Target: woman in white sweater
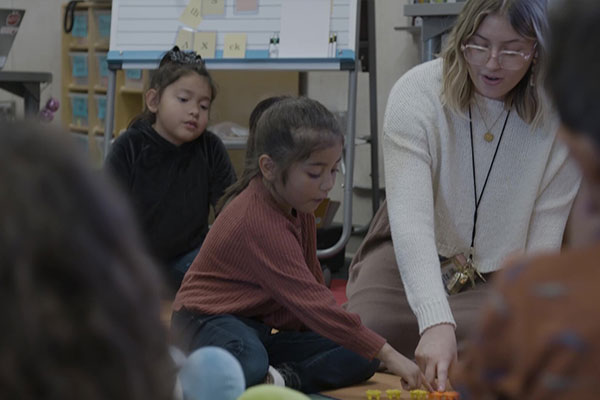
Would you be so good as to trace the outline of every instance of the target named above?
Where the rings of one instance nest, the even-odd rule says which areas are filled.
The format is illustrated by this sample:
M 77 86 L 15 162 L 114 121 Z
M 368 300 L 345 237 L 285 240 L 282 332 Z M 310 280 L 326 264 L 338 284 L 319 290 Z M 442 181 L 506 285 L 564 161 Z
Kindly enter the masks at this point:
M 460 15 L 440 59 L 416 66 L 397 81 L 389 96 L 384 125 L 384 152 L 387 199 L 378 213 L 364 242 L 352 263 L 347 291 L 349 311 L 358 313 L 365 324 L 386 338 L 390 344 L 410 357 L 414 354 L 427 379 L 440 390 L 445 390 L 448 371 L 457 360 L 457 338 L 460 345 L 472 325 L 486 290 L 484 279 L 500 268 L 507 258 L 517 253 L 559 248 L 570 209 L 579 186 L 580 176 L 565 147 L 556 140 L 557 117 L 547 104 L 542 84 L 546 60 L 547 0 L 469 0 Z M 440 260 L 454 258 L 453 269 L 440 271 Z

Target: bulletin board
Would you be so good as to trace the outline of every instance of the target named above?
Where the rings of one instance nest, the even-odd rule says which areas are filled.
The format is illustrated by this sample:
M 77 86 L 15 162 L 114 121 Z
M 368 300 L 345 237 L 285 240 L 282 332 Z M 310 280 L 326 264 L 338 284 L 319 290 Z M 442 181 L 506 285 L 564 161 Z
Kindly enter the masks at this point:
M 157 63 L 165 52 L 177 43 L 181 48 L 198 51 L 210 49 L 209 54 L 202 54 L 208 66 L 226 64 L 233 69 L 237 64 L 240 69 L 286 69 L 308 70 L 319 69 L 344 69 L 354 68 L 356 54 L 357 0 L 113 0 L 110 48 L 107 58 L 109 65 L 121 64 L 116 68 L 148 68 Z M 242 53 L 228 54 L 227 48 L 243 42 Z M 278 40 L 279 55 L 274 57 L 270 51 L 274 37 Z M 232 43 L 231 37 L 236 35 L 242 39 Z M 333 53 L 329 42 L 334 38 Z M 305 49 L 299 54 L 293 53 L 297 49 Z M 181 41 L 181 35 L 191 39 Z M 320 35 L 315 38 L 315 31 L 319 31 Z

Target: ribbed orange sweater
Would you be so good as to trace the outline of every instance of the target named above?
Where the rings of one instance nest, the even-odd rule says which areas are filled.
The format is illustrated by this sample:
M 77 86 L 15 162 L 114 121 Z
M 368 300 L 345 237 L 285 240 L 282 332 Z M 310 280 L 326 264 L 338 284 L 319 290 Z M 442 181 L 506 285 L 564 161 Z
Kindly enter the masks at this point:
M 179 310 L 183 307 L 190 311 L 208 315 L 229 314 L 259 319 L 268 326 L 281 330 L 311 330 L 369 359 L 377 355 L 385 342 L 381 336 L 362 325 L 358 316 L 347 312 L 338 305 L 329 289 L 325 286 L 319 261 L 316 256 L 316 228 L 313 214 L 298 212 L 296 216 L 287 215 L 279 208 L 260 178 L 256 178 L 221 213 L 210 230 L 199 253 L 186 275 L 173 305 L 174 310 Z

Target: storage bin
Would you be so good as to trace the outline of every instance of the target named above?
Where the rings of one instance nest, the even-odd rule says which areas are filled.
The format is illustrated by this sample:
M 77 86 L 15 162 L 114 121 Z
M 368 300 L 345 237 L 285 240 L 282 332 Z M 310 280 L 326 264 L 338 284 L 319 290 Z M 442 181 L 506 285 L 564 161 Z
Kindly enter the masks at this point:
M 125 86 L 127 89 L 142 90 L 144 85 L 143 78 L 143 70 L 139 69 L 126 69 L 125 72 Z
M 71 66 L 72 83 L 76 85 L 87 86 L 89 81 L 88 56 L 87 52 L 70 52 L 69 54 Z
M 88 44 L 89 29 L 88 28 L 88 14 L 86 10 L 80 10 L 73 13 L 73 25 L 71 33 L 70 32 L 71 42 L 70 40 L 72 46 L 87 46 Z
M 108 48 L 110 40 L 111 20 L 111 9 L 95 9 L 93 11 L 95 31 L 96 43 L 95 43 L 97 47 L 104 47 Z
M 97 120 L 97 124 L 99 128 L 103 129 L 104 127 L 106 112 L 106 104 L 107 100 L 106 95 L 100 95 L 98 94 L 94 96 L 95 98 L 95 109 Z
M 107 52 L 96 52 L 95 55 L 97 76 L 98 80 L 97 85 L 103 88 L 107 88 L 108 78 L 108 65 L 106 60 L 107 58 Z
M 70 93 L 69 94 L 71 104 L 72 125 L 76 127 L 83 128 L 88 128 L 88 94 Z
M 89 137 L 87 133 L 85 133 L 71 132 L 71 137 L 74 143 L 75 143 L 75 146 L 86 158 L 89 154 Z

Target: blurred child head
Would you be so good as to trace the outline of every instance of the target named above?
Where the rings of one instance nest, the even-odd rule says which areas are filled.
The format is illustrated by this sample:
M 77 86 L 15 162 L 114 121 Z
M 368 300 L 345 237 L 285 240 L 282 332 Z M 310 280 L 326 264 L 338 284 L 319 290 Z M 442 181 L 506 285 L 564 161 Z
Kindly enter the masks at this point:
M 145 95 L 145 111 L 139 119 L 147 120 L 162 137 L 176 145 L 178 145 L 194 140 L 204 132 L 208 124 L 210 108 L 212 102 L 216 96 L 216 85 L 207 70 L 201 57 L 194 52 L 182 51 L 176 46 L 164 55 L 157 70 L 153 72 L 148 89 Z
M 274 96 L 265 99 L 256 104 L 250 115 L 249 120 L 249 133 L 247 141 L 246 150 L 245 160 L 247 161 L 251 159 L 254 153 L 255 145 L 254 146 L 255 138 L 256 127 L 260 118 L 264 112 L 272 105 L 283 99 L 288 98 L 288 96 Z
M 468 0 L 450 34 L 442 55 L 444 62 L 443 98 L 446 104 L 457 113 L 462 113 L 469 105 L 475 92 L 487 97 L 503 100 L 507 108 L 514 106 L 520 117 L 528 123 L 540 121 L 544 113 L 544 88 L 543 81 L 545 74 L 547 38 L 547 0 Z M 489 60 L 484 63 L 466 61 L 468 49 L 462 46 L 472 44 L 489 49 L 490 53 L 506 50 L 520 52 L 527 57 L 514 56 L 519 62 L 520 67 L 503 68 L 498 61 L 498 52 L 494 61 Z M 501 83 L 494 85 L 488 85 L 483 81 L 486 74 L 496 79 L 501 77 Z
M 164 327 L 159 318 L 159 283 L 154 265 L 141 246 L 136 228 L 124 201 L 101 174 L 92 172 L 67 141 L 65 134 L 54 133 L 50 128 L 19 122 L 0 124 L 0 180 L 2 187 L 0 203 L 0 311 L 3 321 L 0 331 L 0 398 L 11 399 L 167 399 L 171 395 L 173 380 Z
M 600 75 L 600 2 L 596 0 L 568 0 L 558 4 L 555 11 L 551 16 L 551 24 L 552 32 L 550 44 L 550 58 L 548 76 L 548 86 L 562 121 L 561 136 L 581 166 L 585 177 L 589 182 L 596 185 L 600 184 Z M 600 205 L 600 196 L 595 201 Z
M 319 102 L 303 97 L 298 98 L 284 98 L 271 104 L 263 113 L 256 124 L 254 144 L 256 150 L 247 158 L 244 172 L 239 180 L 226 191 L 221 204 L 225 204 L 247 187 L 250 181 L 257 176 L 262 176 L 265 182 L 277 197 L 282 195 L 282 191 L 302 182 L 290 176 L 313 182 L 318 187 L 301 197 L 309 196 L 300 207 L 293 207 L 307 212 L 310 207 L 316 208 L 318 199 L 322 200 L 333 184 L 338 163 L 341 157 L 343 142 L 343 134 L 336 117 Z M 320 160 L 310 160 L 316 157 Z

